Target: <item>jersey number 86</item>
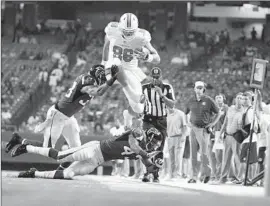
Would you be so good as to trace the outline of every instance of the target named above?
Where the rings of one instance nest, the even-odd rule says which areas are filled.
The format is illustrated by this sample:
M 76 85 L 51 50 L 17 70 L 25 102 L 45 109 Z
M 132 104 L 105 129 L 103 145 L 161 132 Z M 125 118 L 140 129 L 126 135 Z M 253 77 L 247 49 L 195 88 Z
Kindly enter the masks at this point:
M 124 60 L 125 62 L 129 62 L 133 60 L 133 50 L 131 49 L 126 49 L 128 48 L 123 49 L 122 47 L 117 46 L 113 46 L 113 54 L 114 58 L 119 58 L 120 60 Z

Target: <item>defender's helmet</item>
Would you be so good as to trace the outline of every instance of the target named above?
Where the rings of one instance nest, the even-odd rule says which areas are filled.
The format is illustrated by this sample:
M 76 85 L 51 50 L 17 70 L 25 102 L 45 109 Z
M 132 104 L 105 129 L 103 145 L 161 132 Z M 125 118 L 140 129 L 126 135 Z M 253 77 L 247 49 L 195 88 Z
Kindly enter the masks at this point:
M 88 74 L 92 76 L 95 80 L 97 84 L 97 85 L 101 85 L 105 83 L 106 82 L 105 69 L 104 65 L 103 65 L 97 64 L 99 65 L 95 65 L 89 70 Z
M 119 22 L 119 28 L 122 30 L 123 36 L 126 40 L 132 40 L 135 36 L 135 32 L 137 31 L 138 27 L 138 19 L 135 14 L 130 13 L 126 13 L 122 15 Z
M 149 151 L 154 151 L 158 149 L 161 145 L 163 139 L 162 135 L 160 131 L 153 127 L 147 130 L 146 131 L 146 150 Z

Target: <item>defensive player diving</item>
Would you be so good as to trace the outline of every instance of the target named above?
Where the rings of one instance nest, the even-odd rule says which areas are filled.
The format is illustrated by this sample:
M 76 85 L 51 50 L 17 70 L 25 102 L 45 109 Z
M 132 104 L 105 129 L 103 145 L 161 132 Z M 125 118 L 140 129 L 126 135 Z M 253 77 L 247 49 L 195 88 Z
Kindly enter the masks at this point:
M 153 171 L 160 167 L 159 160 L 152 161 L 151 159 L 160 152 L 155 150 L 160 147 L 162 140 L 162 135 L 157 129 L 153 128 L 143 130 L 139 127 L 128 131 L 121 136 L 110 139 L 99 141 L 91 141 L 79 147 L 69 149 L 65 151 L 59 151 L 53 148 L 45 148 L 22 144 L 16 145 L 10 154 L 14 157 L 26 153 L 30 153 L 37 154 L 55 159 L 56 160 L 61 163 L 66 162 L 73 162 L 69 167 L 63 170 L 45 171 L 38 171 L 33 168 L 27 171 L 19 173 L 18 177 L 23 178 L 36 178 L 63 179 L 69 179 L 75 176 L 89 174 L 97 167 L 101 164 L 107 161 L 117 159 L 123 159 L 127 157 L 131 159 L 141 158 L 148 170 Z

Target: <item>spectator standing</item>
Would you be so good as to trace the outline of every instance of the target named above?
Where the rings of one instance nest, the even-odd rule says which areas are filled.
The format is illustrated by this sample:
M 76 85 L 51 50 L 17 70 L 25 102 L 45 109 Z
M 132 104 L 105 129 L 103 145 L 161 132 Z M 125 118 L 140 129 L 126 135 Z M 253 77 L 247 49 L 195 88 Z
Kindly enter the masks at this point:
M 209 157 L 211 169 L 211 179 L 212 181 L 217 180 L 220 178 L 221 169 L 222 165 L 222 161 L 223 149 L 219 148 L 215 148 L 214 145 L 218 145 L 219 144 L 221 139 L 220 138 L 216 138 L 216 136 L 219 137 L 220 131 L 225 119 L 226 113 L 227 115 L 228 105 L 224 103 L 224 100 L 226 100 L 225 95 L 221 93 L 215 97 L 215 100 L 220 110 L 220 117 L 217 123 L 213 128 L 213 132 L 210 136 L 209 153 Z
M 254 126 L 254 131 L 252 141 L 250 148 L 250 157 L 248 165 L 249 163 L 250 165 L 248 175 L 249 173 L 248 181 L 253 179 L 255 175 L 256 171 L 256 164 L 258 160 L 257 153 L 257 136 L 259 127 L 258 122 L 257 115 L 258 117 L 258 111 L 256 111 L 257 114 L 255 115 Z M 253 106 L 253 99 L 254 97 L 252 92 L 248 91 L 243 94 L 244 99 L 243 108 L 244 106 L 244 111 L 246 114 L 245 120 L 244 121 L 243 126 L 250 125 L 253 120 L 253 114 L 255 106 L 254 104 Z M 240 162 L 241 162 L 239 174 L 239 181 L 236 183 L 240 184 L 243 183 L 246 166 L 246 163 L 248 152 L 250 137 L 250 135 L 245 139 L 241 145 L 240 154 Z
M 180 170 L 181 172 L 182 166 L 183 156 L 185 143 L 187 134 L 187 128 L 186 117 L 184 113 L 180 110 L 173 108 L 168 108 L 167 125 L 168 138 L 167 139 L 169 154 L 170 161 L 168 179 L 181 177 Z
M 265 153 L 268 146 L 269 149 L 270 135 L 270 105 L 267 106 L 267 105 L 262 102 L 262 96 L 260 91 L 258 91 L 258 108 L 257 108 L 259 112 L 259 124 L 261 129 L 261 133 L 259 134 L 258 135 L 258 148 L 259 146 L 258 153 L 258 171 L 259 173 L 264 171 L 265 167 L 265 158 L 266 154 Z M 263 179 L 261 182 L 261 186 L 263 186 Z
M 21 20 L 19 20 L 14 29 L 13 39 L 12 42 L 19 43 L 21 37 L 23 36 L 24 32 L 23 33 L 24 27 Z
M 210 129 L 216 124 L 219 119 L 220 115 L 220 111 L 217 105 L 213 99 L 209 96 L 204 94 L 206 89 L 206 84 L 201 81 L 197 81 L 194 88 L 195 94 L 193 97 L 191 97 L 187 104 L 186 115 L 190 112 L 191 133 L 190 134 L 191 157 L 192 165 L 192 172 L 191 177 L 188 183 L 196 183 L 197 179 L 197 151 L 199 145 L 199 150 L 201 157 L 201 176 L 204 177 L 204 183 L 207 183 L 210 179 L 210 175 L 211 171 L 209 166 L 209 162 L 207 154 L 208 146 L 210 138 Z M 215 116 L 212 116 L 214 112 Z
M 252 40 L 256 40 L 257 38 L 257 30 L 256 32 L 255 27 L 253 27 L 251 33 L 251 38 Z
M 221 137 L 223 133 L 224 132 L 225 132 L 224 143 L 224 151 L 222 165 L 221 174 L 220 178 L 219 183 L 225 183 L 227 182 L 227 178 L 232 164 L 231 163 L 235 161 L 237 167 L 236 170 L 236 174 L 239 170 L 240 161 L 239 152 L 239 143 L 234 139 L 233 134 L 242 127 L 242 118 L 244 110 L 243 105 L 242 107 L 243 101 L 243 94 L 239 92 L 236 96 L 235 101 L 235 105 L 233 105 L 229 108 L 223 124 L 220 130 L 220 138 L 223 138 Z M 232 159 L 232 154 L 234 157 L 234 159 Z M 234 175 L 237 177 L 237 174 Z

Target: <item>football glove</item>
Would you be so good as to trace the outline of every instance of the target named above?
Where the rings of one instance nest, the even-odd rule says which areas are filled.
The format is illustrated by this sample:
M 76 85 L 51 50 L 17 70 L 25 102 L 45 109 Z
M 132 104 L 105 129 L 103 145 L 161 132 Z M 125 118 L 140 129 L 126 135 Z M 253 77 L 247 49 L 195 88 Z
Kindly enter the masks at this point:
M 111 68 L 111 74 L 113 77 L 116 76 L 119 71 L 119 67 L 116 65 L 112 65 Z
M 147 60 L 149 55 L 149 54 L 145 52 L 141 49 L 135 49 L 134 52 L 134 56 L 138 59 L 143 60 Z

